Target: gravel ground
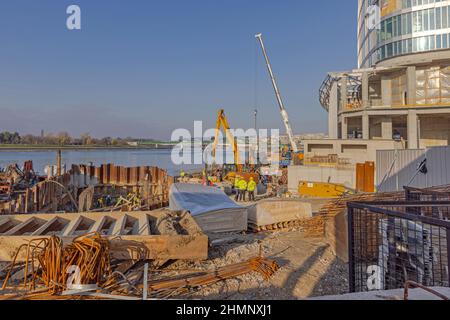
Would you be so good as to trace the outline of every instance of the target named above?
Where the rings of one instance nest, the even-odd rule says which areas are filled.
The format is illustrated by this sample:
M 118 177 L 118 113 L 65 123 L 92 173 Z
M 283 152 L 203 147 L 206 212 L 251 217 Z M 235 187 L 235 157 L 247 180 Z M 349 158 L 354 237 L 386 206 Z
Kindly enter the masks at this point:
M 269 281 L 265 281 L 263 277 L 256 273 L 249 274 L 208 286 L 189 294 L 186 298 L 199 299 L 235 299 L 239 300 L 278 299 L 300 299 L 317 296 L 342 294 L 348 292 L 348 273 L 347 264 L 337 259 L 331 251 L 324 239 L 318 238 L 307 238 L 299 231 L 290 231 L 264 234 L 214 235 L 209 236 L 214 245 L 215 240 L 226 241 L 211 247 L 209 260 L 202 262 L 193 262 L 189 263 L 178 261 L 171 265 L 169 269 L 209 270 L 228 265 L 245 261 L 258 255 L 261 249 L 264 256 L 275 260 L 281 267 Z M 181 272 L 164 272 L 163 277 L 181 275 Z

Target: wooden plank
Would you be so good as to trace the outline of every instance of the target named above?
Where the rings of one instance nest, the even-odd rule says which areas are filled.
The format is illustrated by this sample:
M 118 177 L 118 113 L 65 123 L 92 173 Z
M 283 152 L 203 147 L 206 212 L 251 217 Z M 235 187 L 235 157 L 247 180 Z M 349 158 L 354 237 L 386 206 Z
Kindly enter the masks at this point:
M 208 256 L 208 237 L 205 235 L 197 235 L 196 237 L 188 236 L 134 236 L 106 237 L 110 242 L 111 256 L 113 259 L 126 260 L 135 259 L 168 260 L 206 260 Z M 20 236 L 10 237 L 0 236 L 0 261 L 11 261 L 21 245 L 27 244 L 37 237 L 25 236 Z M 18 255 L 17 262 L 23 262 L 26 258 L 26 251 L 24 248 Z M 63 243 L 66 244 L 71 243 L 75 237 L 62 237 Z M 42 236 L 38 239 L 51 238 L 48 236 Z
M 33 231 L 32 236 L 35 236 L 40 235 L 51 225 L 59 219 L 59 217 L 55 216 L 55 217 L 51 219 L 39 228 L 34 232 Z
M 107 216 L 104 216 L 97 220 L 96 221 L 89 231 L 92 232 L 100 232 L 103 225 L 107 218 L 105 217 Z
M 3 233 L 2 230 L 4 230 L 11 221 L 11 219 L 9 218 L 3 218 L 1 219 L 0 220 L 0 232 Z
M 70 236 L 74 232 L 81 222 L 83 218 L 83 216 L 81 216 L 77 218 L 72 220 L 71 221 L 64 231 L 63 236 Z
M 13 235 L 18 232 L 25 228 L 37 220 L 35 217 L 31 217 L 33 218 L 28 219 L 25 221 L 21 223 L 4 234 L 7 235 Z
M 148 216 L 147 214 L 143 214 L 139 217 L 138 222 L 139 220 L 139 234 L 144 235 L 150 235 L 151 233 Z
M 118 219 L 114 227 L 112 234 L 113 236 L 117 236 L 122 234 L 124 229 L 125 224 L 128 217 L 125 213 L 124 215 L 123 215 L 119 218 Z

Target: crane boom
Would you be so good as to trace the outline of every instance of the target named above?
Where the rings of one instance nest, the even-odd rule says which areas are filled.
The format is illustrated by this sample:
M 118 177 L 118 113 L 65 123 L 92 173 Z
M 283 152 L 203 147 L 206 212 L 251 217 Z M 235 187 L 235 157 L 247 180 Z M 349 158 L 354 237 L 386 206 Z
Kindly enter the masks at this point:
M 289 138 L 292 150 L 296 153 L 299 151 L 295 142 L 293 132 L 289 121 L 288 114 L 284 106 L 281 95 L 276 82 L 272 69 L 268 56 L 265 49 L 264 43 L 262 38 L 262 34 L 257 34 L 255 37 L 257 38 L 261 46 L 262 51 L 265 58 L 266 63 L 267 67 L 272 83 L 280 110 L 281 115 Z
M 218 111 L 218 115 L 216 124 L 215 137 L 212 149 L 212 155 L 215 159 L 216 155 L 216 151 L 219 140 L 219 136 L 220 128 L 223 127 L 224 132 L 230 143 L 233 149 L 235 165 L 238 172 L 242 172 L 242 166 L 237 142 L 232 134 L 226 117 L 223 109 Z

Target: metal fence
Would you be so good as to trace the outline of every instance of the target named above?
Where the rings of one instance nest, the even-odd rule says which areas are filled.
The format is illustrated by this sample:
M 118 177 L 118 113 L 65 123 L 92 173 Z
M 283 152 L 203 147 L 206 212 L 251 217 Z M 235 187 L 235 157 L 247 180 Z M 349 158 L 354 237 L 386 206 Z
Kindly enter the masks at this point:
M 449 286 L 450 244 L 450 201 L 417 202 L 413 201 L 405 201 L 401 202 L 348 203 L 349 243 L 349 270 L 350 292 L 357 292 L 403 288 L 408 280 L 427 286 Z M 435 218 L 437 213 L 440 218 Z

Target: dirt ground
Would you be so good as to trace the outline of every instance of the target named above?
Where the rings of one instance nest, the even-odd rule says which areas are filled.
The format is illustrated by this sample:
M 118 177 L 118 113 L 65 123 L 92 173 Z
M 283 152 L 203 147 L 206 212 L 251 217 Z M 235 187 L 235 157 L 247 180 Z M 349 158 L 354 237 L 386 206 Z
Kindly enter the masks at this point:
M 275 260 L 281 267 L 270 281 L 266 281 L 257 273 L 248 274 L 235 279 L 231 279 L 202 289 L 187 296 L 187 298 L 198 299 L 235 299 L 240 300 L 249 299 L 253 300 L 264 299 L 300 299 L 317 296 L 342 294 L 348 292 L 348 273 L 347 264 L 337 259 L 323 238 L 307 238 L 299 231 L 286 231 L 266 234 L 210 235 L 212 243 L 209 260 L 204 262 L 187 263 L 179 261 L 169 267 L 175 269 L 213 270 L 218 267 L 241 262 L 259 255 L 261 246 L 264 256 Z M 181 275 L 179 272 L 164 272 L 164 277 L 171 275 Z M 214 245 L 216 241 L 222 242 Z
M 247 234 L 231 234 L 209 235 L 211 243 L 208 261 L 192 262 L 176 261 L 170 264 L 160 273 L 151 273 L 149 281 L 183 275 L 195 271 L 212 271 L 219 267 L 242 262 L 258 256 L 262 249 L 263 256 L 275 260 L 281 267 L 269 281 L 265 281 L 263 277 L 255 272 L 207 286 L 181 297 L 173 297 L 186 299 L 245 300 L 280 299 L 284 300 L 343 294 L 348 292 L 348 277 L 347 264 L 337 259 L 323 238 L 306 238 L 302 232 L 294 230 L 273 233 Z M 0 264 L 2 268 L 7 264 Z

